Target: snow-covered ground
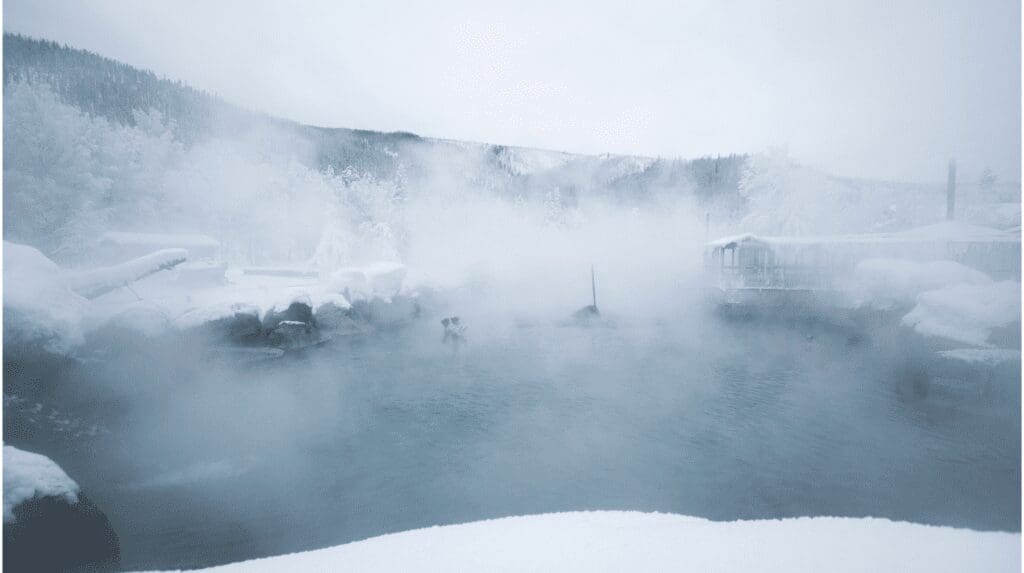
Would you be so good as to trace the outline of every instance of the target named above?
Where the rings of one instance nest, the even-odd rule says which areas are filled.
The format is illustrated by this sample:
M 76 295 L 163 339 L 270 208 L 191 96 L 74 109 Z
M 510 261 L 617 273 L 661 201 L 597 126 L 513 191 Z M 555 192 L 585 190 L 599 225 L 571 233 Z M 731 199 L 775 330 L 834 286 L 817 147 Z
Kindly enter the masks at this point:
M 1021 284 L 1014 281 L 1002 281 L 983 285 L 957 284 L 923 292 L 917 298 L 917 304 L 901 321 L 922 335 L 942 338 L 981 347 L 991 346 L 989 339 L 993 329 L 1009 325 L 1021 319 Z
M 42 455 L 25 451 L 5 445 L 3 449 L 3 519 L 6 524 L 15 520 L 13 509 L 24 502 L 39 497 L 63 497 L 70 503 L 77 503 L 79 487 L 55 462 Z
M 235 269 L 209 273 L 200 281 L 194 275 L 182 282 L 179 266 L 189 258 L 189 251 L 179 248 L 165 248 L 116 265 L 87 270 L 67 270 L 61 268 L 35 248 L 5 241 L 4 306 L 7 316 L 5 332 L 15 340 L 30 344 L 40 344 L 52 352 L 65 353 L 83 342 L 85 333 L 111 323 L 152 336 L 173 328 L 186 329 L 242 312 L 261 318 L 273 310 L 281 311 L 297 300 L 315 310 L 325 305 L 347 310 L 356 300 L 381 300 L 388 302 L 397 295 L 415 296 L 406 279 L 407 268 L 397 262 L 379 262 L 359 267 L 344 268 L 322 277 L 312 273 L 297 273 L 271 269 Z
M 1019 571 L 1021 566 L 1020 533 L 983 532 L 872 519 L 832 518 L 826 517 L 755 521 L 714 522 L 698 518 L 669 514 L 608 511 L 561 513 L 515 517 L 407 531 L 325 549 L 236 563 L 204 570 L 212 573 L 302 571 L 769 571 L 893 572 Z
M 992 330 L 1018 322 L 1021 316 L 1021 284 L 1016 281 L 994 281 L 986 274 L 956 262 L 943 260 L 924 262 L 878 258 L 862 261 L 855 269 L 855 290 L 853 297 L 855 304 L 884 309 L 913 307 L 902 319 L 903 324 L 912 328 L 921 335 L 979 347 L 991 347 L 990 338 Z

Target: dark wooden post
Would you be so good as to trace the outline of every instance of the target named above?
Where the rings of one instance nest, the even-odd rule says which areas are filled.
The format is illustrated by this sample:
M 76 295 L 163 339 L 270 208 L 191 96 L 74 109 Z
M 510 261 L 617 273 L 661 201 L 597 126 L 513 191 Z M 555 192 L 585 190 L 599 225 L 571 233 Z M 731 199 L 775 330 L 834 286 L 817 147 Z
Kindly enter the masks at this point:
M 956 181 L 956 162 L 952 158 L 949 162 L 947 182 L 947 199 L 946 220 L 951 221 L 955 218 L 955 203 Z

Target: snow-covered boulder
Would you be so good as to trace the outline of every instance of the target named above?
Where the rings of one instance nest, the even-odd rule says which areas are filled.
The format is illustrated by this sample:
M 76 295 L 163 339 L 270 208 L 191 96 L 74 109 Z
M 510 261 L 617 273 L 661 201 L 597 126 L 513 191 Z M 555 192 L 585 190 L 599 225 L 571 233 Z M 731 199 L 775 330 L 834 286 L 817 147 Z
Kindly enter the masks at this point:
M 54 571 L 83 570 L 100 571 L 117 569 L 120 558 L 119 542 L 106 516 L 81 493 L 77 484 L 55 463 L 47 457 L 4 445 L 4 485 L 4 541 L 3 564 L 5 569 L 12 571 Z
M 39 497 L 51 497 L 60 498 L 70 505 L 78 502 L 79 487 L 59 466 L 47 457 L 5 445 L 3 454 L 4 458 L 3 485 L 3 519 L 5 524 L 16 521 L 14 509 L 29 500 Z
M 188 311 L 176 318 L 174 322 L 177 327 L 183 331 L 193 331 L 234 342 L 246 342 L 251 341 L 259 337 L 262 331 L 259 308 L 252 304 L 242 303 L 219 302 Z
M 50 352 L 63 353 L 83 342 L 82 319 L 88 301 L 70 290 L 65 275 L 57 265 L 34 247 L 4 241 L 3 283 L 4 331 L 5 344 L 17 347 L 40 347 Z
M 271 329 L 267 331 L 267 340 L 272 346 L 285 350 L 297 350 L 319 344 L 328 340 L 318 333 L 316 328 L 310 323 L 302 321 L 282 320 Z
M 366 321 L 359 319 L 349 303 L 343 299 L 339 300 L 329 300 L 319 305 L 315 310 L 314 315 L 318 328 L 339 335 L 364 334 L 372 329 Z
M 308 296 L 292 297 L 287 304 L 281 305 L 273 305 L 265 314 L 262 323 L 262 327 L 265 332 L 272 332 L 280 322 L 300 322 L 310 325 L 311 327 L 315 325 L 311 301 Z
M 922 335 L 942 338 L 980 347 L 992 346 L 991 335 L 995 329 L 1019 325 L 1021 318 L 1021 284 L 1015 281 L 1003 281 L 989 284 L 958 284 L 924 292 L 917 297 L 917 305 L 902 319 L 903 323 Z

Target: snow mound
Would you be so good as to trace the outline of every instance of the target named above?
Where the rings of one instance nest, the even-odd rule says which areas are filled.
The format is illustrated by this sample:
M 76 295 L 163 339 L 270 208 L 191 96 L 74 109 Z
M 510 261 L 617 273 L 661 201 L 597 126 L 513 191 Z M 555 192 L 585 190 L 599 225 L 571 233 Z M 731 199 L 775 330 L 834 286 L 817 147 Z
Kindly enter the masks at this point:
M 922 335 L 939 337 L 981 347 L 990 347 L 988 340 L 992 330 L 1019 321 L 1021 316 L 1020 283 L 1015 281 L 1003 281 L 989 284 L 959 284 L 925 292 L 918 296 L 916 305 L 901 321 Z
M 955 262 L 944 260 L 925 262 L 918 262 L 897 259 L 875 258 L 863 261 L 856 266 L 854 273 L 859 295 L 867 304 L 884 309 L 899 305 L 912 303 L 920 293 L 956 284 L 985 285 L 992 283 L 991 279 L 984 273 Z
M 72 504 L 77 503 L 79 487 L 56 463 L 42 455 L 21 450 L 5 445 L 3 449 L 3 520 L 5 524 L 15 522 L 14 508 L 26 501 L 39 497 L 62 497 Z
M 610 511 L 562 513 L 515 517 L 407 531 L 325 549 L 225 565 L 203 570 L 211 572 L 342 571 L 725 571 L 824 571 L 841 572 L 890 571 L 935 573 L 949 571 L 1020 571 L 1020 533 L 983 532 L 896 522 L 880 519 L 822 518 L 721 522 L 670 514 Z
M 88 301 L 70 290 L 64 275 L 58 266 L 35 248 L 4 241 L 3 287 L 4 328 L 8 343 L 31 345 L 42 344 L 48 351 L 62 353 L 83 342 L 81 323 Z
M 174 320 L 174 324 L 180 329 L 185 330 L 202 326 L 226 318 L 232 318 L 238 315 L 251 315 L 257 318 L 260 316 L 260 310 L 255 304 L 222 301 L 185 312 Z
M 123 306 L 118 306 L 112 310 L 92 308 L 86 315 L 84 323 L 87 330 L 95 330 L 104 326 L 112 326 L 130 330 L 149 338 L 154 338 L 168 332 L 174 326 L 164 310 L 156 304 L 148 301 L 136 301 Z

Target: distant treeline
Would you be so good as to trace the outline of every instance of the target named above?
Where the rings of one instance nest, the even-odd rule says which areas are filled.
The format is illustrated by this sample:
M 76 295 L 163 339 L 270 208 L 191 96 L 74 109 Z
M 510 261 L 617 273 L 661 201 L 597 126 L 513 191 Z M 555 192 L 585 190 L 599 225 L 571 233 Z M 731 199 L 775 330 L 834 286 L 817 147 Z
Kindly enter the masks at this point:
M 472 173 L 478 178 L 505 177 L 501 185 L 507 193 L 526 193 L 540 185 L 561 187 L 567 196 L 592 191 L 625 199 L 641 199 L 662 191 L 693 192 L 700 200 L 736 191 L 746 156 L 736 155 L 692 160 L 633 158 L 610 155 L 598 157 L 519 149 L 496 145 L 455 145 L 450 142 L 426 139 L 410 134 L 310 127 L 242 109 L 205 92 L 105 57 L 49 41 L 4 33 L 4 90 L 14 82 L 48 85 L 62 101 L 86 113 L 123 125 L 135 126 L 138 111 L 156 111 L 170 126 L 175 138 L 188 145 L 208 137 L 251 132 L 258 124 L 310 142 L 311 155 L 304 158 L 311 167 L 339 171 L 350 169 L 388 180 L 398 175 L 413 179 L 432 170 L 435 159 L 456 154 L 478 155 L 493 173 Z M 523 152 L 564 156 L 552 167 L 519 171 L 510 169 L 502 156 Z

